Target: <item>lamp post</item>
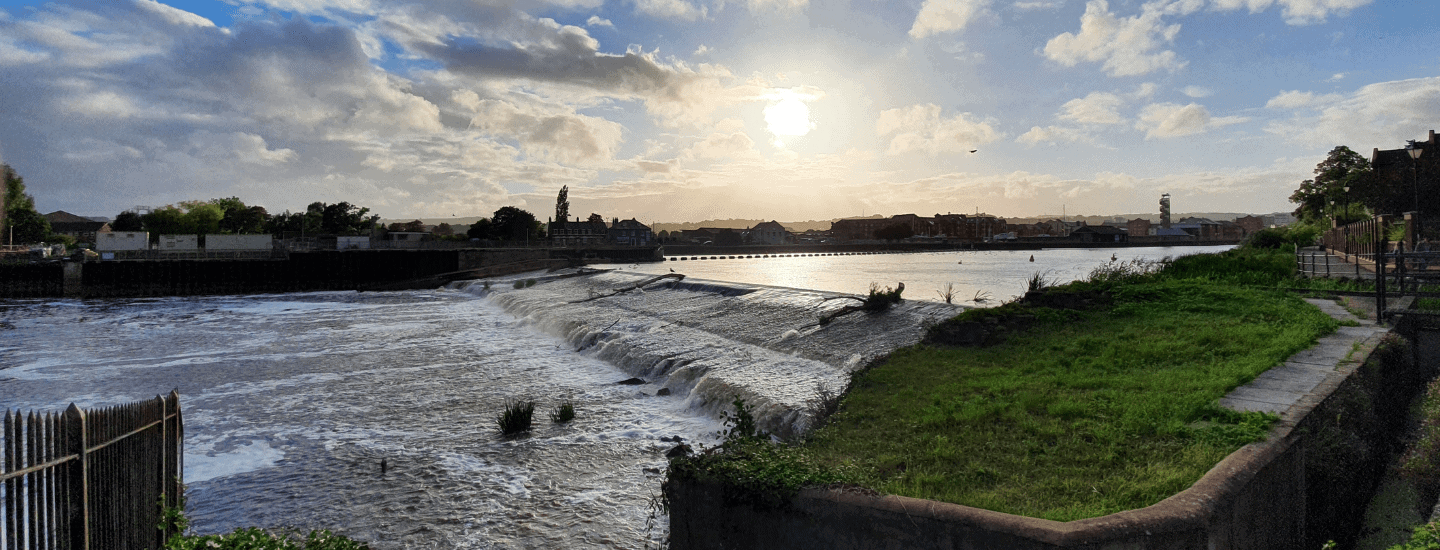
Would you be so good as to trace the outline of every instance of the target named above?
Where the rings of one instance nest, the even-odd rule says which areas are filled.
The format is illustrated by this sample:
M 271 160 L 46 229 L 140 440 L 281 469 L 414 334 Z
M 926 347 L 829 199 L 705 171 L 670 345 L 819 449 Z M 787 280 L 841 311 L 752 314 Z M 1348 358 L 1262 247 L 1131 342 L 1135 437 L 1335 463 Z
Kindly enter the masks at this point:
M 1412 143 L 1406 150 L 1409 155 L 1412 159 L 1412 176 L 1414 195 L 1414 210 L 1418 213 L 1418 160 L 1423 152 L 1423 148 L 1418 147 Z

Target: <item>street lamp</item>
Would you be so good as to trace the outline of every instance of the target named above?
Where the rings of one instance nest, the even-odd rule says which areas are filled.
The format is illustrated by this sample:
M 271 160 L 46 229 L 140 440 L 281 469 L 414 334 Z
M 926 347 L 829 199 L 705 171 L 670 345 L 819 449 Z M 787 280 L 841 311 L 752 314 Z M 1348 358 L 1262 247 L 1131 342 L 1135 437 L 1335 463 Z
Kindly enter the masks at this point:
M 1414 193 L 1414 210 L 1418 213 L 1418 160 L 1423 152 L 1423 148 L 1418 147 L 1413 143 L 1407 147 L 1407 151 L 1412 160 L 1412 174 Z
M 1348 224 L 1348 217 L 1350 201 L 1349 196 L 1350 188 L 1351 187 L 1347 186 L 1342 187 L 1344 194 L 1345 202 L 1344 215 Z

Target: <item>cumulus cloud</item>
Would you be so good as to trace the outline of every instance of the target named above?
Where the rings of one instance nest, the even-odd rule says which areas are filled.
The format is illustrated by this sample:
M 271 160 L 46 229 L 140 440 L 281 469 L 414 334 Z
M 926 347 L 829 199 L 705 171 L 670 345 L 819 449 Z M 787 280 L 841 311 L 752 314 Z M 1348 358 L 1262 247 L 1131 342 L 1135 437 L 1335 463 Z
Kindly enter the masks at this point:
M 916 40 L 932 35 L 963 30 L 970 22 L 985 12 L 994 0 L 925 0 L 916 16 L 908 35 Z
M 496 100 L 484 100 L 477 103 L 474 117 L 470 120 L 471 128 L 493 135 L 516 140 L 526 154 L 542 159 L 572 163 L 609 161 L 621 141 L 622 129 L 619 124 L 604 119 L 568 112 L 548 112 L 537 106 L 523 106 Z
M 1201 133 L 1212 129 L 1248 121 L 1243 117 L 1212 117 L 1205 107 L 1194 103 L 1183 105 L 1171 103 L 1149 104 L 1142 110 L 1135 128 L 1146 132 L 1146 139 L 1179 137 Z
M 890 137 L 886 155 L 897 155 L 909 152 L 919 152 L 933 156 L 945 153 L 960 153 L 979 145 L 999 140 L 1002 136 L 988 122 L 972 120 L 969 113 L 961 113 L 949 118 L 944 117 L 940 106 L 928 103 L 881 111 L 876 124 L 878 137 Z
M 1290 25 L 1305 25 L 1324 22 L 1330 13 L 1346 14 L 1350 10 L 1370 4 L 1374 0 L 1211 0 L 1214 8 L 1222 11 L 1237 10 L 1243 8 L 1248 9 L 1252 14 L 1264 11 L 1273 5 L 1281 5 L 1286 23 Z
M 614 28 L 614 24 L 610 20 L 602 18 L 593 14 L 587 21 L 585 25 L 594 27 L 599 26 Z
M 151 0 L 134 0 L 134 4 L 144 11 L 157 15 L 172 25 L 202 27 L 215 27 L 214 23 L 207 18 Z
M 1292 91 L 1281 93 L 1267 103 L 1267 108 L 1291 111 L 1290 118 L 1271 122 L 1265 130 L 1294 141 L 1318 147 L 1330 147 L 1336 144 L 1348 144 L 1355 150 L 1367 150 L 1372 147 L 1401 147 L 1406 139 L 1418 139 L 1435 126 L 1435 113 L 1440 113 L 1440 76 L 1369 84 L 1350 94 L 1330 94 L 1318 95 L 1308 92 Z
M 1064 0 L 1054 0 L 1050 1 L 1018 1 L 1012 4 L 1017 9 L 1022 10 L 1056 9 L 1064 4 Z
M 1162 69 L 1174 71 L 1185 66 L 1186 62 L 1179 60 L 1173 50 L 1160 50 L 1166 44 L 1173 42 L 1181 28 L 1179 24 L 1165 25 L 1161 18 L 1165 13 L 1164 6 L 1157 3 L 1145 4 L 1140 15 L 1131 17 L 1120 17 L 1110 13 L 1107 0 L 1090 0 L 1081 19 L 1081 30 L 1077 33 L 1066 32 L 1049 40 L 1042 51 L 1047 58 L 1071 68 L 1082 61 L 1103 63 L 1102 68 L 1112 76 L 1130 76 L 1146 74 Z
M 1085 124 L 1117 124 L 1125 121 L 1116 110 L 1125 103 L 1122 99 L 1114 94 L 1101 92 L 1092 92 L 1085 97 L 1071 100 L 1063 105 L 1059 118 Z

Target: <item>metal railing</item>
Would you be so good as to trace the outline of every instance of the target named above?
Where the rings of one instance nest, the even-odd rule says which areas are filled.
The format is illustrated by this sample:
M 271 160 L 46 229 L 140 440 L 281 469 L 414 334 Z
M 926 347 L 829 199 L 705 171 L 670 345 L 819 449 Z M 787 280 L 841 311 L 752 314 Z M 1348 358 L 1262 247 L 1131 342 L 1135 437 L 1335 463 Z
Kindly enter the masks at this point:
M 167 397 L 87 411 L 73 404 L 62 413 L 36 413 L 5 410 L 0 425 L 0 549 L 132 549 L 159 548 L 171 534 L 156 527 L 161 521 L 161 503 L 177 507 L 181 493 L 183 427 L 177 391 Z

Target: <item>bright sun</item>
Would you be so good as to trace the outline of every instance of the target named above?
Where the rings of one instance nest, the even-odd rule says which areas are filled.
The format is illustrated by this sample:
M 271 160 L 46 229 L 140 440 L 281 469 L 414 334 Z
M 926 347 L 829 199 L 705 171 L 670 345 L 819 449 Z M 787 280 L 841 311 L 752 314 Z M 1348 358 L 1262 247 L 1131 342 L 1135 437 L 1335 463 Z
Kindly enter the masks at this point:
M 803 101 L 798 98 L 791 96 L 769 105 L 764 110 L 764 117 L 770 132 L 776 136 L 776 145 L 783 146 L 780 139 L 784 137 L 797 137 L 807 135 L 816 125 L 810 121 L 810 111 Z

